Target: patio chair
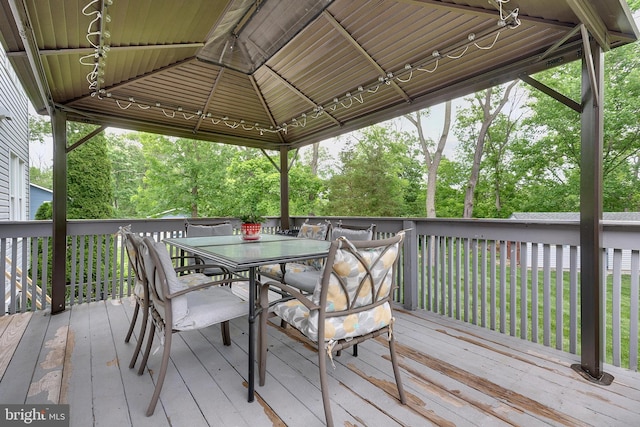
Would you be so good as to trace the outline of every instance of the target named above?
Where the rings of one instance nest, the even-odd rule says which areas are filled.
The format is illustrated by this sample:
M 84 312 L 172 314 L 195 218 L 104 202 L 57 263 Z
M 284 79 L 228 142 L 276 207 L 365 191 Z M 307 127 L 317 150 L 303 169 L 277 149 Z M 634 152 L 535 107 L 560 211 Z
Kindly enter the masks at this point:
M 233 235 L 233 225 L 228 221 L 205 224 L 195 224 L 185 219 L 185 237 L 199 237 L 218 236 Z M 219 268 L 211 267 L 204 270 L 204 274 L 208 276 L 217 276 L 225 274 L 227 272 Z M 211 260 L 203 260 L 207 263 L 211 263 Z
M 326 357 L 330 358 L 333 364 L 333 353 L 383 334 L 387 336 L 393 370 L 400 400 L 404 405 L 406 401 L 395 352 L 395 338 L 392 332 L 394 319 L 391 302 L 401 245 L 404 235 L 403 231 L 388 239 L 352 242 L 343 237 L 332 242 L 323 273 L 311 295 L 304 295 L 298 290 L 285 284 L 272 282 L 262 284 L 260 295 L 259 362 L 259 384 L 264 386 L 267 360 L 267 320 L 270 314 L 267 292 L 270 287 L 279 288 L 295 298 L 288 301 L 274 303 L 272 312 L 304 334 L 318 349 L 320 383 L 327 425 L 333 426 L 331 412 L 326 367 Z
M 131 226 L 130 226 L 121 227 L 118 232 L 123 239 L 129 263 L 135 275 L 135 282 L 133 294 L 135 301 L 134 311 L 131 320 L 129 328 L 125 339 L 125 343 L 129 342 L 135 327 L 140 310 L 143 316 L 141 322 L 136 345 L 129 366 L 130 370 L 134 367 L 141 350 L 145 335 L 148 321 L 149 307 L 149 293 L 147 281 L 139 255 L 140 245 L 144 239 L 131 231 Z M 184 286 L 192 286 L 204 283 L 210 282 L 210 278 L 201 272 L 207 267 L 199 258 L 196 258 L 193 265 L 186 267 L 177 267 L 175 272 L 180 274 L 176 279 Z M 172 260 L 178 260 L 182 263 L 186 259 L 190 260 L 194 257 L 187 256 L 183 257 L 173 257 Z M 138 374 L 141 375 L 144 370 L 144 363 L 139 368 Z M 208 268 L 219 268 L 211 264 Z
M 312 259 L 302 261 L 283 264 L 272 264 L 261 266 L 257 269 L 259 274 L 273 280 L 284 281 L 285 275 L 290 272 L 319 271 L 324 264 L 324 259 Z M 326 240 L 329 235 L 331 228 L 331 223 L 326 221 L 315 224 L 310 224 L 308 218 L 300 228 L 296 237 L 301 238 L 306 238 L 320 240 Z
M 373 223 L 367 226 L 345 225 L 340 220 L 336 226 L 331 228 L 331 240 L 335 240 L 343 236 L 351 241 L 369 241 L 375 239 L 376 224 Z M 315 287 L 322 274 L 322 270 L 310 270 L 301 272 L 293 271 L 286 274 L 286 281 L 283 277 L 283 283 L 298 289 L 305 293 L 313 293 Z M 356 358 L 358 354 L 358 348 L 357 344 L 353 346 L 353 354 Z M 285 328 L 287 323 L 283 320 L 280 325 Z M 340 356 L 341 352 L 339 350 L 336 354 Z
M 204 328 L 221 323 L 223 332 L 223 343 L 227 346 L 231 344 L 228 329 L 229 320 L 246 315 L 249 311 L 248 302 L 235 295 L 229 286 L 219 286 L 244 279 L 213 281 L 189 287 L 179 282 L 165 244 L 145 237 L 140 246 L 140 254 L 148 285 L 152 318 L 151 328 L 142 362 L 145 367 L 149 357 L 156 329 L 162 333 L 164 349 L 153 395 L 147 409 L 146 415 L 151 416 L 155 409 L 165 378 L 169 360 L 173 333 Z

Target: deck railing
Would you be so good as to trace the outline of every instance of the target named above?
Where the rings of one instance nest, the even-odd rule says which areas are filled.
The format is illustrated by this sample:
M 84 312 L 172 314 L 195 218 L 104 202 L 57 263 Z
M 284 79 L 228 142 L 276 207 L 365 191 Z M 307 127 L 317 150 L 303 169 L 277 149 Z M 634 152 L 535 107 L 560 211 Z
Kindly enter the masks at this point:
M 357 225 L 376 223 L 378 238 L 404 230 L 407 234 L 398 281 L 397 302 L 412 310 L 426 310 L 573 353 L 580 352 L 580 265 L 579 222 L 555 222 L 500 220 L 464 220 L 381 218 L 342 218 L 343 223 Z M 130 295 L 133 289 L 132 276 L 125 253 L 116 233 L 120 226 L 131 224 L 134 232 L 153 236 L 157 240 L 184 235 L 184 219 L 163 219 L 159 220 L 75 220 L 68 223 L 67 304 L 71 306 L 88 301 L 110 298 L 118 299 Z M 638 370 L 640 244 L 640 223 L 604 222 L 602 264 L 604 290 L 601 311 L 605 326 L 601 340 L 608 363 Z M 52 228 L 49 221 L 0 222 L 0 263 L 6 273 L 0 277 L 0 284 L 5 290 L 5 298 L 0 301 L 0 314 L 49 308 L 51 267 L 48 263 Z M 274 218 L 267 223 L 265 232 L 276 232 L 278 220 Z M 292 218 L 292 227 L 298 227 L 305 218 Z M 341 218 L 317 218 L 313 221 L 328 219 L 334 223 Z M 201 219 L 205 224 L 213 219 Z

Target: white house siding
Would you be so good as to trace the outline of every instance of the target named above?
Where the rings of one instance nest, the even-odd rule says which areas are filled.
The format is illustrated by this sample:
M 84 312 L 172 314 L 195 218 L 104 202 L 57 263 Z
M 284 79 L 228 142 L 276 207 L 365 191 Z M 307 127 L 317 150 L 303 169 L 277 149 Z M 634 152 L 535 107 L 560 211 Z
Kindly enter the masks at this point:
M 11 119 L 0 120 L 0 221 L 17 220 L 28 220 L 29 204 L 29 176 L 28 99 L 9 62 L 4 51 L 0 46 L 0 109 L 8 115 Z M 9 274 L 9 280 L 5 280 L 5 292 L 10 290 L 12 272 L 11 265 L 21 269 L 26 265 L 23 261 L 23 243 L 20 238 L 14 246 L 14 239 L 7 239 L 5 247 L 0 248 L 1 252 L 9 259 L 11 263 L 4 263 Z M 22 201 L 18 209 L 14 208 L 12 213 L 12 208 L 10 204 L 10 172 L 16 165 L 20 166 L 22 177 L 17 181 L 22 191 L 17 193 Z M 5 301 L 5 310 L 10 305 L 10 295 Z M 17 295 L 19 301 L 21 295 Z M 22 218 L 13 218 L 17 216 Z
M 5 111 L 9 112 L 11 120 L 0 120 L 0 220 L 10 220 L 9 193 L 9 179 L 10 161 L 12 153 L 24 162 L 25 168 L 23 181 L 25 200 L 25 220 L 28 214 L 29 176 L 28 106 L 28 99 L 9 63 L 4 50 L 0 49 L 0 107 Z
M 622 271 L 631 271 L 631 250 L 622 249 L 621 266 Z M 562 270 L 569 270 L 571 266 L 570 261 L 570 246 L 564 245 L 562 248 Z M 549 245 L 550 249 L 549 254 L 549 265 L 554 267 L 557 265 L 556 261 L 557 259 L 558 249 L 556 245 Z M 605 268 L 609 270 L 613 269 L 613 262 L 614 250 L 610 248 L 606 248 L 606 255 Z M 537 261 L 540 268 L 544 265 L 544 250 L 543 245 L 538 244 L 538 252 Z M 532 243 L 528 242 L 527 245 L 527 257 L 526 261 L 529 268 L 532 264 Z M 580 247 L 577 248 L 576 264 L 578 271 L 580 268 Z

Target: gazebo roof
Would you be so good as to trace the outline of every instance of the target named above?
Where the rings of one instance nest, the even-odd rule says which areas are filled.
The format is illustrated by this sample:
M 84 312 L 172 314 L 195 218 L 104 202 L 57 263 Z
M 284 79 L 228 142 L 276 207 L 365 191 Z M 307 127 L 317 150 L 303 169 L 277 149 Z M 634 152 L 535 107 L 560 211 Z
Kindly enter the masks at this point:
M 277 150 L 284 145 L 292 149 L 507 81 L 582 57 L 581 23 L 605 50 L 635 41 L 639 34 L 625 1 L 541 0 L 320 0 L 219 0 L 191 0 L 187 2 L 168 0 L 0 0 L 0 40 L 35 108 L 45 114 L 55 107 L 66 111 L 68 119 L 130 129 Z

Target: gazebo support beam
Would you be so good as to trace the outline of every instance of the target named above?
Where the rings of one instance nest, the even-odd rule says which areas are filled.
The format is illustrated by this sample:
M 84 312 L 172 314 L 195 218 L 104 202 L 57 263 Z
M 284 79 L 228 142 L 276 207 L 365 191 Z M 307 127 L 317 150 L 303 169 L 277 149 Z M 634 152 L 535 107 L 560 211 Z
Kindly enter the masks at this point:
M 289 177 L 288 154 L 289 150 L 287 146 L 281 146 L 280 149 L 280 204 L 281 204 L 280 211 L 280 221 L 281 229 L 286 230 L 290 229 L 289 218 Z
M 67 202 L 67 164 L 66 141 L 66 113 L 54 108 L 51 115 L 51 122 L 53 134 L 53 200 L 52 207 L 53 217 L 52 244 L 53 248 L 52 261 L 52 302 L 51 313 L 55 314 L 65 310 L 66 290 L 66 256 L 67 222 L 66 218 Z
M 613 377 L 609 374 L 604 373 L 602 368 L 604 355 L 602 336 L 603 330 L 602 307 L 604 303 L 602 268 L 602 159 L 603 137 L 604 60 L 602 47 L 597 43 L 586 38 L 582 63 L 581 163 L 580 197 L 581 295 L 581 364 L 572 365 L 573 369 L 590 381 L 606 385 L 611 384 Z

